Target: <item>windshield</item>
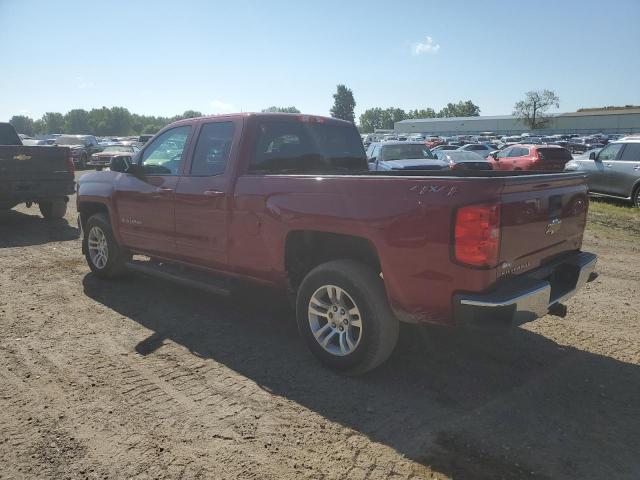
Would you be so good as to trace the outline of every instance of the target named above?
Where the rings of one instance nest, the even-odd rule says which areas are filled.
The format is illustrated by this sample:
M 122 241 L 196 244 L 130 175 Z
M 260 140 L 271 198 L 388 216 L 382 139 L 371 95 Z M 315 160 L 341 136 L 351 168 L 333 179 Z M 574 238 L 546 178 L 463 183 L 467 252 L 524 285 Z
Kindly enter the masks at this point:
M 384 161 L 388 161 L 408 159 L 434 159 L 435 157 L 425 145 L 417 144 L 403 144 L 401 145 L 386 145 L 382 147 L 379 160 Z
M 108 146 L 104 148 L 103 152 L 127 152 L 132 153 L 133 151 L 133 147 L 129 146 L 119 145 L 115 145 L 111 146 Z
M 60 136 L 55 140 L 56 145 L 84 145 L 84 140 L 82 137 L 68 136 Z
M 366 171 L 369 167 L 359 133 L 354 126 L 329 123 L 294 121 L 265 120 L 258 123 L 255 149 L 249 171 L 265 171 L 271 173 L 350 173 Z

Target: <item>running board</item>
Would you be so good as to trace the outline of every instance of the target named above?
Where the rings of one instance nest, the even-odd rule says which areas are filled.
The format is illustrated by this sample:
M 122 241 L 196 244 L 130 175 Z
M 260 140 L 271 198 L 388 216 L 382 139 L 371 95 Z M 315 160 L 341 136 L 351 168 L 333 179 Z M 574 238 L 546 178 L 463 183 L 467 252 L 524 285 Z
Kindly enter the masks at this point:
M 127 268 L 135 272 L 173 282 L 188 287 L 206 291 L 214 294 L 228 297 L 232 293 L 226 281 L 217 279 L 203 272 L 187 267 L 172 264 L 155 262 L 150 260 L 132 260 L 126 263 Z

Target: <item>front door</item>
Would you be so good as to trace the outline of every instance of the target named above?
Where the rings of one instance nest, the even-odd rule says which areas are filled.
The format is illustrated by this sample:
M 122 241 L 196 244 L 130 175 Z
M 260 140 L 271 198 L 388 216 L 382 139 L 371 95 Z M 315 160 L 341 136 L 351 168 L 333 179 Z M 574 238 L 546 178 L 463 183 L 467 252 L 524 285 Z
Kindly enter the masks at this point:
M 174 255 L 175 251 L 175 211 L 174 198 L 192 126 L 178 126 L 165 131 L 145 146 L 138 158 L 138 163 L 142 168 L 141 175 L 121 174 L 116 184 L 114 199 L 120 233 L 124 244 L 132 249 L 146 253 Z
M 614 162 L 618 157 L 624 144 L 620 143 L 614 143 L 606 146 L 598 153 L 594 165 L 594 172 L 589 171 L 589 186 L 592 191 L 600 193 L 615 195 L 611 179 Z
M 175 196 L 176 250 L 177 257 L 185 261 L 221 270 L 225 270 L 227 263 L 227 247 L 229 204 L 231 198 L 229 188 L 232 176 L 231 166 L 237 163 L 233 159 L 237 154 L 242 124 L 240 120 L 202 123 L 191 160 L 187 165 L 177 187 Z

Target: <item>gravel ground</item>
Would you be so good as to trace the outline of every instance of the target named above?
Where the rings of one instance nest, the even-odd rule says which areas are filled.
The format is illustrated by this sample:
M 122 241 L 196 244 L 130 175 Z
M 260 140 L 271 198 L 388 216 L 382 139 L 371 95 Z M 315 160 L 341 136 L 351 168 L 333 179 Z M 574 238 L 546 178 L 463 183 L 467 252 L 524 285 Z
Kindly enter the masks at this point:
M 624 233 L 624 225 L 591 230 L 585 237 L 585 249 L 600 254 L 600 278 L 568 302 L 569 314 L 564 320 L 548 316 L 502 338 L 460 336 L 413 326 L 402 327 L 399 346 L 388 363 L 366 376 L 346 379 L 320 367 L 298 340 L 293 315 L 271 294 L 259 291 L 226 300 L 135 275 L 114 283 L 92 277 L 81 254 L 72 199 L 66 220 L 45 222 L 34 209 L 20 207 L 0 216 L 0 478 L 162 478 L 271 479 L 294 478 L 335 479 L 437 478 L 476 479 L 639 479 L 640 475 L 640 260 L 638 238 Z

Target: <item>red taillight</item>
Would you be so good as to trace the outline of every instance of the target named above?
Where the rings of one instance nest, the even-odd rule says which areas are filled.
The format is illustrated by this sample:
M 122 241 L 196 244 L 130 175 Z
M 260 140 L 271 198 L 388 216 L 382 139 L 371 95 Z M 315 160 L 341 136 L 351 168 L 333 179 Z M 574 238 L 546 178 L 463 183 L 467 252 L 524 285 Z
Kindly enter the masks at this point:
M 66 166 L 67 171 L 70 175 L 74 175 L 75 171 L 75 167 L 74 163 L 73 158 L 70 153 L 70 155 L 67 157 Z
M 470 265 L 482 267 L 492 267 L 497 264 L 500 238 L 500 204 L 481 204 L 462 207 L 457 210 L 455 223 L 454 244 L 455 260 Z

